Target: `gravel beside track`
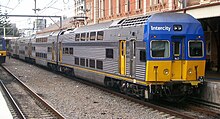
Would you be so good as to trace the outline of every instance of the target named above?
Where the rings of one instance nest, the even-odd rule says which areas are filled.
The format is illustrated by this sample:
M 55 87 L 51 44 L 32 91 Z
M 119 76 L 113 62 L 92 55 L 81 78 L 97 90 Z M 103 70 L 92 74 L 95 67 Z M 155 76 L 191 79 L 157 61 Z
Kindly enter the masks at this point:
M 153 119 L 151 118 L 158 119 L 163 119 L 167 117 L 167 115 L 163 113 L 141 105 L 132 102 L 122 98 L 103 91 L 96 88 L 92 87 L 86 85 L 64 77 L 35 66 L 30 64 L 25 63 L 19 60 L 14 59 L 10 58 L 12 59 L 7 59 L 7 61 L 4 65 L 18 77 L 27 85 L 33 89 L 44 99 L 59 112 L 68 119 L 78 118 L 83 119 L 92 119 L 90 118 L 106 119 Z

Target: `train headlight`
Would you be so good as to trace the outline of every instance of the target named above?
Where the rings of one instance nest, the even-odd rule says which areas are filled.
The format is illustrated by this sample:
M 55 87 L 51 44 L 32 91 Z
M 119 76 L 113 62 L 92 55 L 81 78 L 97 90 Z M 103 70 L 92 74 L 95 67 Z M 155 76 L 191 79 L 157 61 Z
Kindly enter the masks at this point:
M 188 75 L 192 75 L 193 71 L 191 68 L 188 70 Z
M 163 73 L 164 75 L 168 75 L 169 74 L 169 70 L 168 69 L 164 69 Z

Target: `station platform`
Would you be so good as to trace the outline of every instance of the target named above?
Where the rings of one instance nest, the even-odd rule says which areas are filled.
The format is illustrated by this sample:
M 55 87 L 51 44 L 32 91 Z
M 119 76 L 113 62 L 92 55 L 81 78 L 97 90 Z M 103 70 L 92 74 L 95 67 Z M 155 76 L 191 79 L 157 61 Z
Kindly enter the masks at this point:
M 206 79 L 202 88 L 202 92 L 201 99 L 204 100 L 215 103 L 220 104 L 220 73 L 218 72 L 206 71 Z
M 4 98 L 1 91 L 0 92 L 0 119 L 13 119 L 13 117 L 10 111 Z

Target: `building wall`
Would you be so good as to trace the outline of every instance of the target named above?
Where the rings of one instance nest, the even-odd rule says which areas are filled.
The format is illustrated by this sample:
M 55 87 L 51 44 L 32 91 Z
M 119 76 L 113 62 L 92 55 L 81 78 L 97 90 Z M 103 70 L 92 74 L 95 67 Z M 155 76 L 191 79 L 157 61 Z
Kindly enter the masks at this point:
M 149 15 L 158 12 L 165 12 L 167 11 L 187 13 L 190 14 L 196 18 L 201 20 L 212 19 L 212 20 L 216 18 L 216 17 L 220 18 L 220 16 L 217 11 L 219 10 L 220 6 L 220 1 L 218 0 L 86 0 L 86 15 L 88 18 L 87 20 L 88 24 L 91 24 L 103 22 L 115 19 L 120 19 L 128 17 L 132 17 L 144 15 Z M 220 32 L 218 28 L 215 32 L 215 33 L 208 28 L 205 31 L 205 37 L 207 42 L 206 47 L 210 51 L 208 52 L 207 53 L 207 64 L 211 63 L 212 67 L 215 67 L 220 64 L 217 63 L 217 48 L 215 39 L 216 39 L 214 36 L 217 36 L 217 40 L 218 39 L 220 39 L 220 35 L 215 35 Z M 215 23 L 220 23 L 220 19 L 219 21 Z M 213 23 L 214 22 L 210 21 L 207 22 Z M 213 25 L 211 26 L 215 26 L 217 25 Z
M 74 12 L 73 16 L 85 16 L 85 11 L 86 13 L 85 9 L 86 5 L 85 0 L 74 0 L 74 10 L 73 14 Z

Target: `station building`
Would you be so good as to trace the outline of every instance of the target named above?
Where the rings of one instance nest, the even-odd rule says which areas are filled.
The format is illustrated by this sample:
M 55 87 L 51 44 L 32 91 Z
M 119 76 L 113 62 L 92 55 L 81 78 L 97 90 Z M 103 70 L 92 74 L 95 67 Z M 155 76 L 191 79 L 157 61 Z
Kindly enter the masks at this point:
M 173 12 L 186 13 L 191 15 L 198 19 L 202 23 L 205 33 L 206 44 L 207 52 L 206 50 L 207 56 L 207 67 L 206 65 L 207 70 L 212 70 L 216 71 L 220 69 L 220 16 L 220 12 L 218 12 L 220 9 L 220 0 L 85 0 L 85 13 L 87 17 L 87 24 L 94 24 L 102 22 L 109 21 L 115 19 L 119 19 L 138 16 L 145 15 L 150 15 L 154 13 L 161 12 Z

